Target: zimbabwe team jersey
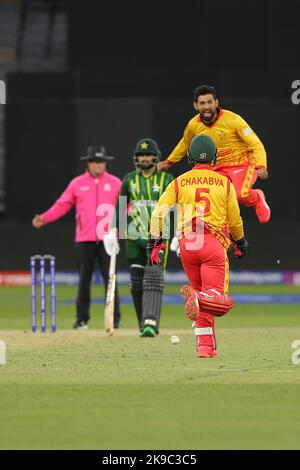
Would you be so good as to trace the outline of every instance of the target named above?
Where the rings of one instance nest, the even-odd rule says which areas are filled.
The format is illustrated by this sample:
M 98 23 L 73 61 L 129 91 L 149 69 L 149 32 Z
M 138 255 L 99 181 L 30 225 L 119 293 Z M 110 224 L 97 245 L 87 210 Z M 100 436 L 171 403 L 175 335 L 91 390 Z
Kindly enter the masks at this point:
M 258 137 L 241 116 L 230 111 L 219 108 L 216 121 L 211 125 L 204 124 L 199 114 L 193 117 L 189 122 L 184 131 L 183 137 L 168 158 L 167 161 L 175 163 L 181 160 L 186 154 L 191 141 L 196 135 L 203 134 L 209 135 L 214 141 L 218 150 L 217 159 L 217 164 L 222 165 L 239 165 L 249 161 L 254 164 L 256 168 L 267 167 L 266 154 L 263 144 Z
M 126 207 L 121 198 L 116 209 L 117 228 L 125 234 L 127 228 L 126 238 L 131 239 L 137 239 L 137 233 L 139 238 L 148 239 L 149 235 L 151 216 L 154 208 L 167 187 L 174 178 L 171 174 L 164 171 L 160 172 L 156 171 L 150 176 L 143 176 L 139 169 L 127 174 L 123 179 L 120 197 L 127 197 Z M 122 224 L 120 216 L 127 211 L 127 224 Z
M 177 231 L 179 238 L 183 234 L 188 235 L 192 230 L 192 221 L 199 217 L 204 223 L 204 227 L 210 232 L 218 238 L 225 248 L 229 248 L 231 241 L 229 237 L 229 231 L 235 241 L 244 237 L 243 224 L 241 217 L 235 189 L 228 178 L 212 170 L 210 165 L 201 164 L 197 164 L 193 169 L 181 175 L 171 182 L 164 193 L 161 197 L 152 215 L 151 224 L 151 235 L 158 237 L 162 230 L 162 222 L 165 216 L 173 205 L 177 203 L 178 224 Z

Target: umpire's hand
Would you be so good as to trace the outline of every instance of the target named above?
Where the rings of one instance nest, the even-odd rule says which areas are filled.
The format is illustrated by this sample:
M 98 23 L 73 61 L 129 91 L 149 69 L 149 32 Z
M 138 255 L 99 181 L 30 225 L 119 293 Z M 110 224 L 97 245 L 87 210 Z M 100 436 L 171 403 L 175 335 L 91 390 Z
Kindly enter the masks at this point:
M 37 215 L 33 218 L 32 223 L 33 227 L 37 228 L 35 229 L 40 229 L 44 224 L 44 220 L 42 216 L 38 215 Z

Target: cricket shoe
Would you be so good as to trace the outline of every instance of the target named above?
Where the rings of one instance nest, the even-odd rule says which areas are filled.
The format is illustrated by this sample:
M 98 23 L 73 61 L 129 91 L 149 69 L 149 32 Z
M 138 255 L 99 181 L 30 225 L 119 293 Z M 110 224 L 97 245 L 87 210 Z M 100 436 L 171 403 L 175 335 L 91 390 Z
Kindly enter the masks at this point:
M 217 356 L 216 340 L 215 336 L 214 327 L 195 327 L 196 340 L 196 344 L 197 356 L 200 358 L 213 358 Z
M 80 321 L 78 320 L 74 323 L 73 328 L 74 329 L 86 330 L 88 329 L 88 325 L 87 322 L 83 321 Z
M 209 346 L 201 346 L 199 345 L 197 349 L 197 354 L 199 358 L 213 358 L 217 356 L 217 351 L 211 347 Z
M 200 312 L 198 296 L 197 292 L 194 290 L 188 285 L 185 285 L 181 288 L 180 293 L 183 298 L 185 302 L 185 313 L 188 318 L 192 321 L 195 321 L 197 317 Z
M 255 211 L 260 223 L 266 223 L 269 221 L 271 214 L 271 210 L 269 206 L 266 201 L 265 196 L 262 190 L 258 189 L 256 189 L 256 194 L 257 192 L 258 198 L 257 203 L 255 207 Z
M 155 329 L 151 326 L 146 326 L 140 333 L 140 337 L 153 337 L 157 336 L 157 333 Z

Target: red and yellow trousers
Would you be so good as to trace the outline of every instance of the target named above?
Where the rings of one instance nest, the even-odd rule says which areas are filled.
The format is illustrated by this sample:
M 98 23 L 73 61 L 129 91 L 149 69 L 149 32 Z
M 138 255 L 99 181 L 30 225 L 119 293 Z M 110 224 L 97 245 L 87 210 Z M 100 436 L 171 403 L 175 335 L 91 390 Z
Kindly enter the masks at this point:
M 220 294 L 227 294 L 229 283 L 229 264 L 226 250 L 219 240 L 213 235 L 205 230 L 201 236 L 193 234 L 183 236 L 180 242 L 180 253 L 183 266 L 189 281 L 192 288 L 204 292 L 213 289 L 217 290 Z M 195 328 L 206 328 L 210 327 L 214 330 L 215 317 L 202 311 L 195 323 Z M 201 344 L 211 346 L 212 336 L 202 336 Z M 213 335 L 214 339 L 215 342 L 215 335 Z
M 255 169 L 255 165 L 250 162 L 243 164 L 234 166 L 222 165 L 216 165 L 214 169 L 219 173 L 229 178 L 235 188 L 237 195 L 239 203 L 243 204 L 243 205 L 252 207 L 256 206 L 258 195 L 256 191 L 252 188 L 257 178 L 257 170 Z

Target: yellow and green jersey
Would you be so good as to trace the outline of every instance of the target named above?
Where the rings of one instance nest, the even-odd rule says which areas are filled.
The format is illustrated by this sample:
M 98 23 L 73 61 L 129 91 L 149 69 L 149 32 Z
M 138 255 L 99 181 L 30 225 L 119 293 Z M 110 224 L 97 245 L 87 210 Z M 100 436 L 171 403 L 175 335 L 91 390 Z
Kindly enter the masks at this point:
M 186 154 L 191 141 L 196 135 L 205 134 L 210 136 L 214 141 L 218 150 L 217 161 L 217 165 L 240 165 L 248 162 L 252 162 L 256 168 L 267 167 L 267 162 L 265 149 L 259 138 L 242 117 L 237 114 L 227 110 L 219 108 L 217 118 L 212 124 L 208 125 L 203 122 L 199 114 L 193 117 L 188 123 L 186 127 L 182 138 L 166 160 L 174 163 L 179 162 Z
M 129 239 L 138 239 L 136 238 L 148 239 L 150 231 L 150 225 L 152 213 L 159 199 L 164 192 L 168 185 L 172 182 L 174 178 L 171 174 L 164 171 L 160 172 L 156 170 L 151 176 L 144 176 L 138 169 L 125 175 L 123 179 L 119 202 L 116 208 L 116 225 L 120 232 L 120 237 L 123 238 L 124 236 Z M 124 225 L 125 213 L 126 211 L 126 223 Z
M 177 203 L 178 222 L 177 233 L 180 238 L 182 234 L 187 235 L 193 230 L 193 223 L 198 217 L 204 222 L 204 226 L 221 242 L 226 249 L 230 247 L 231 243 L 229 235 L 230 233 L 235 241 L 244 237 L 243 224 L 241 217 L 235 189 L 230 181 L 224 176 L 214 171 L 210 165 L 198 164 L 191 170 L 177 177 L 168 187 L 160 199 L 152 216 L 151 225 L 151 234 L 158 237 L 162 230 L 162 224 L 165 216 L 173 205 Z

